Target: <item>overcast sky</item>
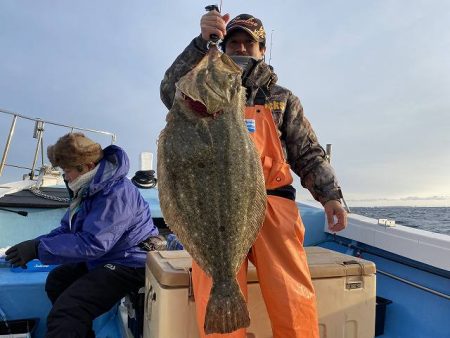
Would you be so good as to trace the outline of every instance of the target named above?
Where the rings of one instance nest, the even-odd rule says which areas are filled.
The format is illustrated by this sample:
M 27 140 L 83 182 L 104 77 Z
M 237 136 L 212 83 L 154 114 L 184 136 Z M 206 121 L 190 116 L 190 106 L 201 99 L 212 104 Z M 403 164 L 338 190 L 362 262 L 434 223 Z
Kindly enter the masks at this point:
M 234 16 L 241 13 L 251 13 L 263 20 L 269 41 L 272 32 L 271 62 L 279 78 L 279 84 L 289 88 L 301 99 L 306 115 L 312 123 L 321 143 L 333 145 L 332 161 L 349 205 L 450 205 L 450 0 L 404 0 L 268 1 L 246 0 L 242 1 L 224 1 L 222 11 Z M 117 143 L 127 151 L 132 163 L 131 173 L 138 170 L 140 151 L 156 152 L 156 140 L 165 123 L 166 109 L 159 99 L 159 85 L 165 71 L 190 40 L 200 32 L 199 20 L 209 2 L 201 1 L 35 0 L 1 0 L 0 5 L 0 108 L 51 121 L 117 133 Z M 35 145 L 30 121 L 19 121 L 8 159 L 9 163 L 30 166 Z M 0 115 L 0 151 L 4 146 L 12 118 Z M 46 146 L 68 131 L 47 127 L 44 142 Z M 14 170 L 7 168 L 0 182 L 16 179 Z M 106 146 L 110 140 L 89 135 Z M 311 199 L 305 190 L 299 197 Z

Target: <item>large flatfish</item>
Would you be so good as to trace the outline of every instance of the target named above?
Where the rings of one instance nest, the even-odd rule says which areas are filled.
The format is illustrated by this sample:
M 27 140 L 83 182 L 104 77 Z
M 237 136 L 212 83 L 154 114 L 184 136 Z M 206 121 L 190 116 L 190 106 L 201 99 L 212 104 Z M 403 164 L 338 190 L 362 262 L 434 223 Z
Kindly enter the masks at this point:
M 228 333 L 249 325 L 250 321 L 247 306 L 236 279 L 236 275 L 257 236 L 264 219 L 266 203 L 266 192 L 260 159 L 257 150 L 248 133 L 244 120 L 245 90 L 241 85 L 241 70 L 230 58 L 212 47 L 198 65 L 177 82 L 174 103 L 166 118 L 167 123 L 158 140 L 158 159 L 157 164 L 160 205 L 166 222 L 201 268 L 212 278 L 213 283 L 205 315 L 205 333 Z

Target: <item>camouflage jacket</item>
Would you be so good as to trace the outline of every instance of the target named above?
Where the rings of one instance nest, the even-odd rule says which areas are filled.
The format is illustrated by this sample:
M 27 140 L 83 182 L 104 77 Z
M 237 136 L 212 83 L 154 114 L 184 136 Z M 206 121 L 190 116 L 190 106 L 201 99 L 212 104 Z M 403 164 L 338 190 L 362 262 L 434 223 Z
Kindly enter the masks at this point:
M 299 100 L 291 91 L 276 84 L 277 78 L 271 67 L 261 61 L 256 66 L 243 84 L 247 89 L 247 106 L 253 105 L 257 92 L 261 87 L 266 97 L 266 103 L 272 111 L 274 121 L 278 129 L 285 157 L 292 169 L 300 178 L 302 186 L 308 189 L 316 200 L 323 204 L 330 200 L 340 200 L 341 194 L 334 171 L 326 159 L 326 153 L 319 143 L 310 123 L 304 115 L 303 108 Z M 180 78 L 194 68 L 207 52 L 206 42 L 198 35 L 176 59 L 166 72 L 161 84 L 161 99 L 169 110 L 172 106 L 176 90 L 175 84 Z

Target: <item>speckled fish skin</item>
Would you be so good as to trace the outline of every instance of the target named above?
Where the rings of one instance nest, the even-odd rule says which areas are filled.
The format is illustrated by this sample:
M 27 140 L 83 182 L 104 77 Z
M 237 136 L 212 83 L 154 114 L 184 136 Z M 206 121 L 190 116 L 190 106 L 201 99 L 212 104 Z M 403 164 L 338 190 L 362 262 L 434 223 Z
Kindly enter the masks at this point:
M 241 71 L 227 55 L 221 53 L 215 48 L 211 48 L 208 53 L 195 68 L 179 80 L 174 103 L 167 116 L 167 123 L 158 140 L 158 186 L 161 209 L 166 222 L 201 268 L 214 279 L 205 317 L 205 333 L 228 333 L 249 325 L 250 321 L 246 304 L 236 279 L 236 275 L 258 234 L 264 219 L 266 204 L 266 191 L 259 155 L 248 133 L 244 119 L 245 90 L 241 85 Z M 181 93 L 196 101 L 203 102 L 208 114 L 200 114 L 190 107 Z

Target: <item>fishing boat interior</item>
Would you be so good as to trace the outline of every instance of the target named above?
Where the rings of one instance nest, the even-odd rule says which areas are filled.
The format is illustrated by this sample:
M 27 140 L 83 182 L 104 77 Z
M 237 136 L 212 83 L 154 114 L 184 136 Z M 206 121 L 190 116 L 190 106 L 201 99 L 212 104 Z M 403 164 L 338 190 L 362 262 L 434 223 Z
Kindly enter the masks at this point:
M 450 236 L 403 226 L 390 219 L 374 219 L 349 212 L 349 223 L 347 228 L 338 234 L 329 233 L 323 209 L 315 203 L 297 202 L 306 230 L 305 244 L 310 269 L 317 295 L 320 336 L 333 338 L 356 337 L 422 338 L 427 337 L 450 337 L 450 331 L 447 321 L 450 316 Z M 114 143 L 116 138 L 113 133 L 81 128 L 32 118 L 2 109 L 0 113 L 11 117 L 11 123 L 0 164 L 0 178 L 5 168 L 11 167 L 22 172 L 22 177 L 0 185 L 0 337 L 45 337 L 46 318 L 51 306 L 44 289 L 47 274 L 53 267 L 34 260 L 27 264 L 28 269 L 12 268 L 4 259 L 4 251 L 15 243 L 39 236 L 57 227 L 69 203 L 69 197 L 59 171 L 46 164 L 43 158 L 43 142 L 44 126 L 50 125 L 61 128 L 60 135 L 69 131 L 81 131 L 104 137 L 109 142 Z M 94 322 L 95 337 L 198 338 L 195 318 L 195 299 L 192 293 L 190 273 L 192 259 L 184 249 L 148 252 L 146 271 L 146 285 L 138 293 L 129 295 Z M 255 267 L 250 264 L 248 272 L 249 307 L 251 323 L 247 331 L 247 338 L 272 338 L 270 323 L 260 291 Z M 13 134 L 21 120 L 31 120 L 34 124 L 33 137 L 28 145 L 36 150 L 30 167 L 8 162 L 10 147 L 15 142 L 25 142 L 25 137 Z M 161 212 L 156 181 L 149 183 L 142 177 L 135 177 L 142 195 L 149 204 L 154 222 L 166 238 L 171 233 Z M 150 153 L 142 153 L 141 171 L 151 170 L 153 166 Z

